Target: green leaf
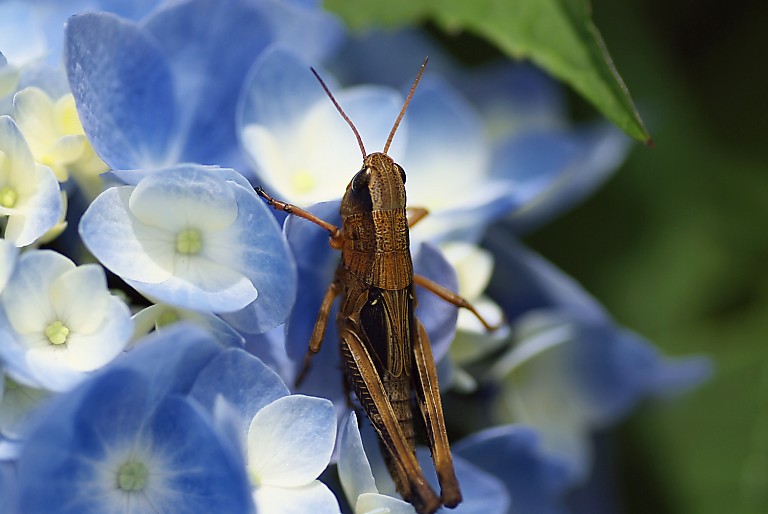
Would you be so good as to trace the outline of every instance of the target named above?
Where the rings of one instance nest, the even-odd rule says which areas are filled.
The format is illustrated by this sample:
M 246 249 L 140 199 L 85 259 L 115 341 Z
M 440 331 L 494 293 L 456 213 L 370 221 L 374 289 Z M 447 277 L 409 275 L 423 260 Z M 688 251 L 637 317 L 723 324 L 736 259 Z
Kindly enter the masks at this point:
M 485 38 L 509 56 L 516 59 L 528 59 L 571 86 L 631 137 L 650 144 L 651 140 L 627 90 L 612 61 L 599 32 L 592 21 L 588 0 L 390 0 L 386 4 L 372 0 L 359 0 L 352 2 L 341 0 L 328 0 L 328 8 L 340 14 L 353 29 L 374 25 L 396 26 L 417 21 L 432 20 L 448 32 L 464 30 Z

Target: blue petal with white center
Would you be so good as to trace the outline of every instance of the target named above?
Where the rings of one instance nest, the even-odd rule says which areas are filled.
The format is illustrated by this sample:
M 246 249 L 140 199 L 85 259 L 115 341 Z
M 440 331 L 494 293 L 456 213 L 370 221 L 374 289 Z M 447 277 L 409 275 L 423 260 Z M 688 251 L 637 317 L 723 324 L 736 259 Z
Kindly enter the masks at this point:
M 309 64 L 282 48 L 271 48 L 256 62 L 245 86 L 239 122 L 240 138 L 260 177 L 276 197 L 303 206 L 340 197 L 353 174 L 361 167 L 362 155 L 352 132 L 311 72 Z M 339 103 L 356 126 L 369 151 L 382 149 L 403 101 L 402 96 L 396 90 L 375 86 L 363 86 L 346 90 L 337 90 L 331 77 L 320 69 L 321 76 L 328 79 L 330 88 Z M 397 159 L 398 149 L 407 134 L 407 123 L 403 123 L 390 154 Z
M 172 305 L 191 310 L 219 312 L 232 312 L 245 309 L 236 328 L 259 332 L 271 329 L 285 319 L 295 297 L 295 268 L 280 229 L 269 209 L 249 187 L 241 186 L 242 178 L 231 179 L 235 171 L 192 165 L 181 165 L 145 175 L 137 185 L 112 188 L 101 194 L 91 205 L 81 219 L 80 232 L 85 244 L 102 263 L 143 294 Z
M 77 513 L 82 514 L 112 512 L 118 513 L 171 512 L 192 514 L 203 511 L 220 512 L 251 512 L 252 507 L 247 480 L 240 463 L 226 448 L 199 409 L 183 397 L 170 395 L 155 403 L 149 399 L 153 396 L 140 373 L 123 370 L 112 370 L 87 383 L 58 402 L 30 436 L 18 463 L 20 504 L 23 511 L 31 514 L 46 512 Z

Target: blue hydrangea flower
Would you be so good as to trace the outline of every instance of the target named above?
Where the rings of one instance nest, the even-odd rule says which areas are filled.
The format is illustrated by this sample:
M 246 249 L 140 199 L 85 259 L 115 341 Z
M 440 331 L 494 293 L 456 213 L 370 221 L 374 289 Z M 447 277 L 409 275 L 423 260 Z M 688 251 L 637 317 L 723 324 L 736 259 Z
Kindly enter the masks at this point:
M 416 512 L 411 505 L 399 498 L 378 451 L 374 450 L 367 453 L 358 426 L 356 415 L 352 411 L 343 421 L 338 440 L 339 451 L 338 472 L 343 491 L 355 514 L 370 514 L 389 511 L 393 513 L 412 514 Z M 498 479 L 466 461 L 454 455 L 454 468 L 461 487 L 463 498 L 462 503 L 452 511 L 461 514 L 505 514 L 510 506 L 510 499 L 503 485 Z M 432 487 L 439 492 L 439 486 L 429 453 L 420 449 L 417 452 L 419 464 Z M 368 454 L 375 460 L 373 467 L 369 459 Z
M 569 473 L 563 463 L 552 457 L 545 454 L 541 449 L 538 434 L 530 428 L 516 425 L 507 425 L 487 429 L 473 434 L 453 445 L 452 449 L 455 455 L 502 481 L 510 497 L 512 510 L 516 514 L 563 514 L 567 512 L 563 504 L 564 496 L 570 481 Z
M 250 499 L 242 471 L 221 442 L 217 441 L 217 434 L 194 404 L 180 396 L 170 395 L 154 405 L 150 403 L 148 387 L 139 373 L 117 370 L 95 379 L 67 397 L 31 435 L 19 462 L 19 483 L 22 511 L 27 512 L 97 513 L 110 512 L 158 512 L 196 513 L 201 511 L 224 512 L 249 512 Z M 70 470 L 62 476 L 61 469 Z
M 42 236 L 58 222 L 62 206 L 59 185 L 52 171 L 46 166 L 36 164 L 24 138 L 13 120 L 8 116 L 0 116 L 0 216 L 8 216 L 4 237 L 20 247 L 29 245 Z
M 75 389 L 56 398 L 37 418 L 18 459 L 18 488 L 22 512 L 121 512 L 130 513 L 166 511 L 195 513 L 203 511 L 248 513 L 253 510 L 248 480 L 236 449 L 199 405 L 188 397 L 197 376 L 223 349 L 201 332 L 188 325 L 181 325 L 154 336 Z
M 29 251 L 20 257 L 15 269 L 0 297 L 0 356 L 5 362 L 11 377 L 29 386 L 57 390 L 66 390 L 84 378 L 86 372 L 94 370 L 108 363 L 122 351 L 132 334 L 133 326 L 127 306 L 107 291 L 105 274 L 102 268 L 92 264 L 76 267 L 69 259 L 51 250 Z
M 534 66 L 504 60 L 474 67 L 470 70 L 457 64 L 442 48 L 421 31 L 406 28 L 394 31 L 372 30 L 349 39 L 341 50 L 336 68 L 346 84 L 373 83 L 399 87 L 410 82 L 414 71 L 403 66 L 402 55 L 429 55 L 430 61 L 428 75 L 443 77 L 471 103 L 481 121 L 482 138 L 490 145 L 491 151 L 488 179 L 514 182 L 514 202 L 508 218 L 518 232 L 526 232 L 538 227 L 580 202 L 597 188 L 619 167 L 630 147 L 630 140 L 617 129 L 606 122 L 570 125 L 562 87 Z M 408 172 L 415 165 L 406 163 Z M 426 133 L 434 134 L 427 126 Z
M 253 498 L 260 513 L 306 512 L 331 513 L 339 512 L 338 502 L 328 488 L 316 479 L 327 466 L 333 450 L 336 431 L 336 419 L 333 405 L 328 400 L 298 395 L 288 395 L 288 389 L 276 374 L 258 359 L 239 349 L 230 349 L 215 359 L 200 373 L 192 392 L 193 396 L 211 412 L 221 417 L 229 409 L 230 430 L 237 445 L 244 453 L 244 459 L 253 488 Z M 223 411 L 222 402 L 228 406 Z
M 627 414 L 637 403 L 646 398 L 671 393 L 694 386 L 710 374 L 710 362 L 705 358 L 665 359 L 649 343 L 630 331 L 616 326 L 601 306 L 573 281 L 540 257 L 525 249 L 505 230 L 492 230 L 486 242 L 500 264 L 496 269 L 487 293 L 501 305 L 515 332 L 516 345 L 492 364 L 485 377 L 503 381 L 503 395 L 496 408 L 504 417 L 533 425 L 541 432 L 543 448 L 567 462 L 575 480 L 585 478 L 591 462 L 590 432 L 612 425 Z
M 67 24 L 65 50 L 68 75 L 86 133 L 97 152 L 112 169 L 153 169 L 184 162 L 242 167 L 235 132 L 235 109 L 241 85 L 253 61 L 267 45 L 277 42 L 305 50 L 315 57 L 332 50 L 341 35 L 340 25 L 333 17 L 304 2 L 287 2 L 232 0 L 190 0 L 170 3 L 155 11 L 138 25 L 106 13 L 81 14 L 71 18 Z M 306 37 L 314 38 L 311 45 L 306 44 Z
M 274 189 L 275 195 L 300 205 L 306 205 L 339 197 L 361 161 L 359 150 L 349 129 L 310 72 L 307 63 L 285 51 L 277 50 L 264 54 L 256 64 L 246 86 L 240 130 L 244 148 L 252 159 L 260 178 Z M 445 237 L 449 233 L 477 233 L 484 225 L 511 209 L 518 201 L 513 183 L 501 176 L 490 175 L 491 151 L 483 135 L 481 120 L 464 99 L 439 80 L 426 76 L 419 87 L 388 153 L 406 169 L 409 205 L 425 207 L 432 213 L 413 230 L 412 237 L 417 240 Z M 355 123 L 369 152 L 382 149 L 403 101 L 403 96 L 397 90 L 376 86 L 361 86 L 347 90 L 338 89 L 329 75 L 323 72 L 340 104 Z
M 293 302 L 295 277 L 294 265 L 279 227 L 267 206 L 259 199 L 245 180 L 233 170 L 213 169 L 195 165 L 181 165 L 148 173 L 135 185 L 109 188 L 92 203 L 81 219 L 80 233 L 85 244 L 104 265 L 149 298 L 190 310 L 221 312 L 244 311 L 244 326 L 258 332 L 272 328 L 284 320 Z

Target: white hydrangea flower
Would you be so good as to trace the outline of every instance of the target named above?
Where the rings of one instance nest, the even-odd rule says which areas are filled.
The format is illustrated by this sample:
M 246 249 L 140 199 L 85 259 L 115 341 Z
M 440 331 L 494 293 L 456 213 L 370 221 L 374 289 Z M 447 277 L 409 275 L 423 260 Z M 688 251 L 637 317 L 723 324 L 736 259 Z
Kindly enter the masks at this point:
M 0 297 L 0 357 L 5 361 L 9 376 L 26 385 L 54 390 L 68 389 L 82 379 L 85 372 L 94 370 L 109 362 L 121 352 L 132 335 L 133 325 L 128 308 L 123 302 L 109 293 L 103 268 L 94 264 L 77 266 L 67 258 L 55 252 L 45 250 L 28 252 L 21 256 L 14 271 Z
M 459 284 L 458 292 L 466 299 L 492 324 L 500 324 L 503 319 L 502 310 L 495 302 L 483 294 L 492 276 L 494 264 L 494 259 L 491 253 L 473 244 L 461 242 L 451 242 L 440 245 L 444 256 L 456 271 Z M 489 332 L 472 312 L 461 308 L 458 313 L 456 337 L 450 349 L 450 354 L 454 362 L 459 365 L 468 363 L 492 351 L 506 342 L 510 334 L 509 327 L 504 326 L 493 332 Z M 471 390 L 475 387 L 474 380 L 457 368 L 456 385 L 464 385 Z
M 8 116 L 0 116 L 0 216 L 9 216 L 4 237 L 20 247 L 30 245 L 58 223 L 62 207 L 59 184 L 50 168 L 36 163 L 25 140 L 14 121 Z
M 247 437 L 247 466 L 254 488 L 253 496 L 259 512 L 267 514 L 340 513 L 338 503 L 332 492 L 321 482 L 316 479 L 329 463 L 336 435 L 336 419 L 333 405 L 328 400 L 300 395 L 290 395 L 278 399 L 258 411 L 251 421 Z
M 14 117 L 25 138 L 36 161 L 51 168 L 60 182 L 66 181 L 69 175 L 68 168 L 76 163 L 86 163 L 96 157 L 86 137 L 77 113 L 73 94 L 67 94 L 55 100 L 44 91 L 35 87 L 27 87 L 14 95 Z M 106 165 L 101 162 L 100 171 L 107 171 Z

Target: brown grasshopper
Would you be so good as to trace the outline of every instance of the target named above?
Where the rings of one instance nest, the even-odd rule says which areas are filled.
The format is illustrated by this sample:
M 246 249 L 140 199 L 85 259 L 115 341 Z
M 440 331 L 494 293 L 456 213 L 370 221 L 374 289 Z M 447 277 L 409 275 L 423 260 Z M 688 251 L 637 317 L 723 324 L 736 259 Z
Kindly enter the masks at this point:
M 428 213 L 425 209 L 409 209 L 410 217 L 406 212 L 405 171 L 386 154 L 427 64 L 425 59 L 390 133 L 382 152 L 367 154 L 361 136 L 318 74 L 312 70 L 336 108 L 355 134 L 363 156 L 363 164 L 348 185 L 340 206 L 342 227 L 331 224 L 298 207 L 272 198 L 260 187 L 255 191 L 274 208 L 310 220 L 329 232 L 331 246 L 343 252 L 333 280 L 323 298 L 298 383 L 302 380 L 308 369 L 310 358 L 320 350 L 333 301 L 340 295 L 341 303 L 337 318 L 341 355 L 345 370 L 347 391 L 353 390 L 379 436 L 387 466 L 399 492 L 420 514 L 431 514 L 443 505 L 453 508 L 461 502 L 462 496 L 455 474 L 444 420 L 435 366 L 427 333 L 414 314 L 415 305 L 414 284 L 424 287 L 452 304 L 471 310 L 489 330 L 493 329 L 467 301 L 435 282 L 414 274 L 409 245 L 409 229 Z M 427 482 L 415 456 L 412 392 L 418 404 L 441 489 L 440 498 Z

